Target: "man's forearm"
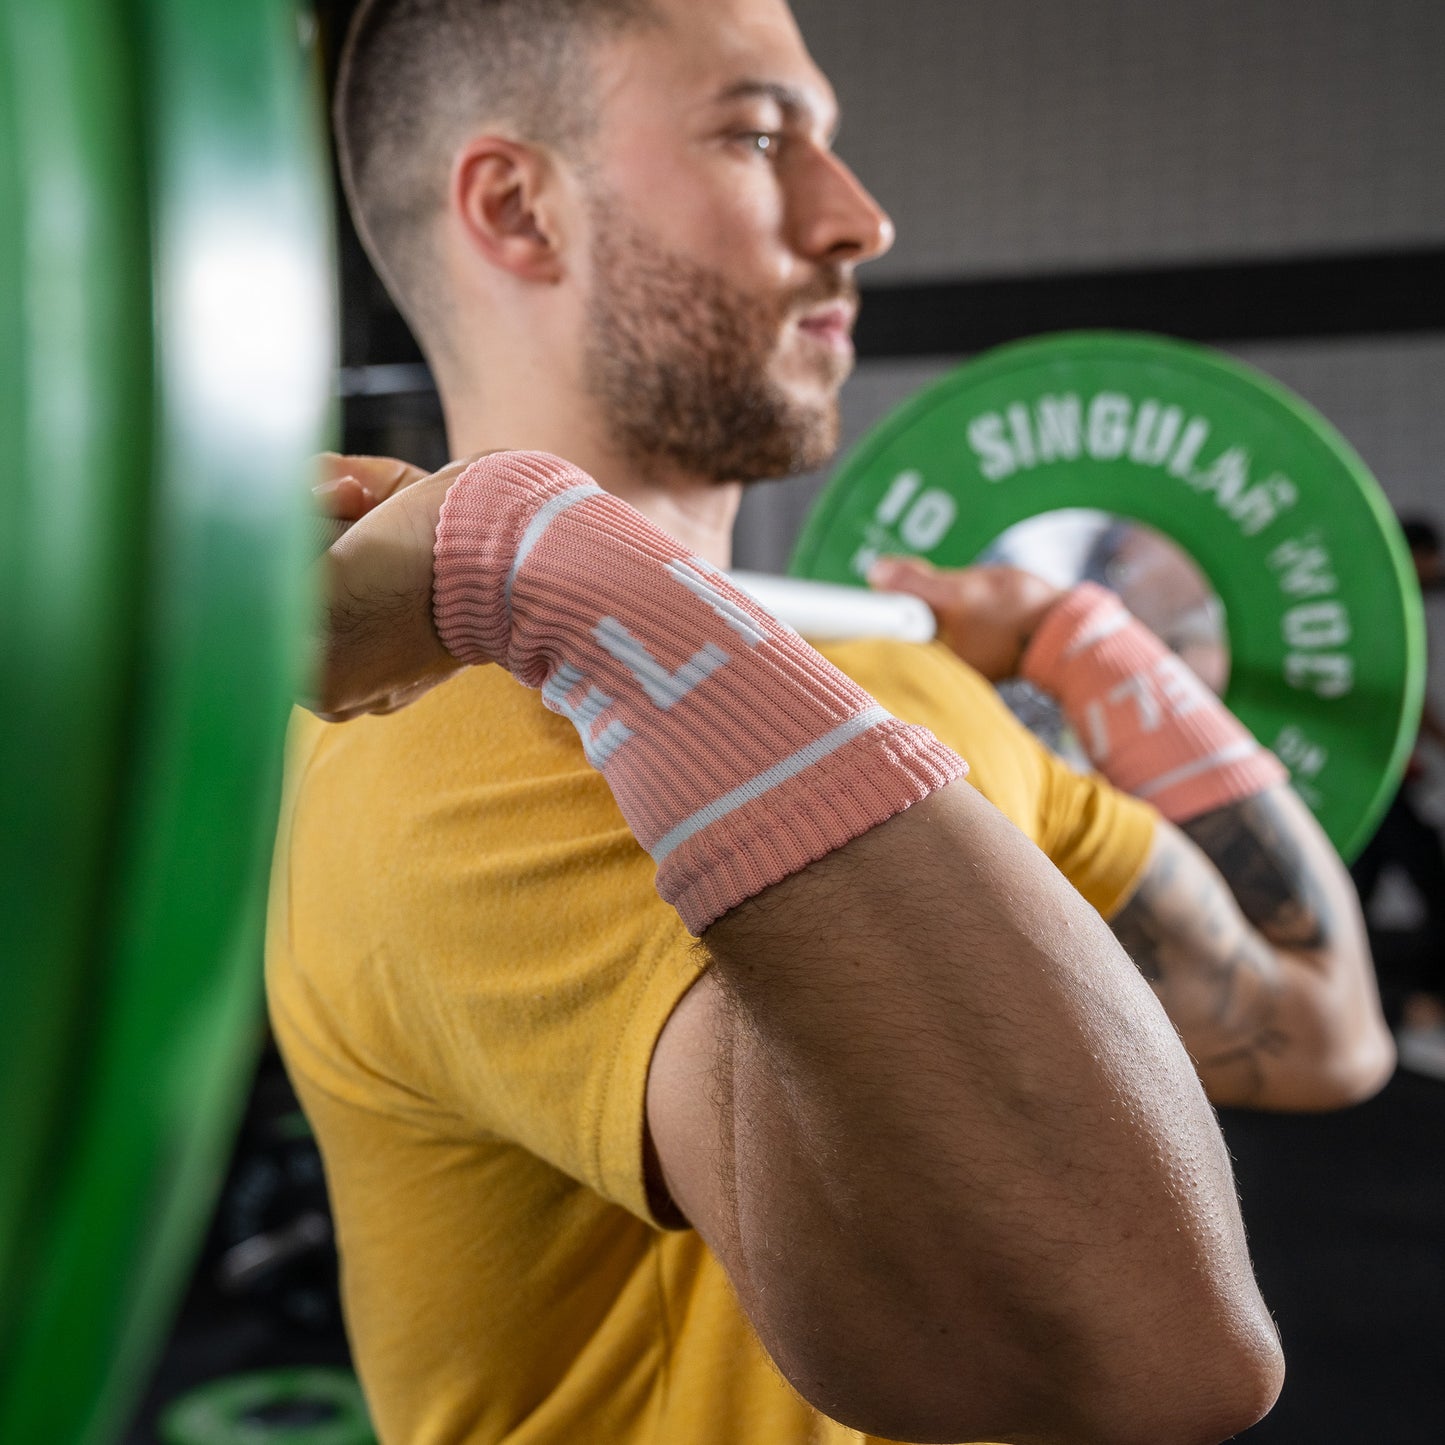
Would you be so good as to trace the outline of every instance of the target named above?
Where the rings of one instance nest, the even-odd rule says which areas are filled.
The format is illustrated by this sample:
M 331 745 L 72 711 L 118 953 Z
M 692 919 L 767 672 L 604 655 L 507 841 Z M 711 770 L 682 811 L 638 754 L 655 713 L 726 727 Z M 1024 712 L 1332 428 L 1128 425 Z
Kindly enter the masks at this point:
M 1244 918 L 1275 954 L 1278 975 L 1275 1029 L 1280 1050 L 1292 1051 L 1300 1063 L 1301 1082 L 1308 1085 L 1312 1073 L 1318 1088 L 1294 1094 L 1295 1107 L 1326 1107 L 1367 1097 L 1384 1084 L 1393 1066 L 1393 1048 L 1384 1023 L 1359 901 L 1341 861 L 1311 812 L 1291 789 L 1282 785 L 1184 822 L 1181 826 L 1223 876 Z
M 1303 1110 L 1333 1108 L 1366 1098 L 1383 1084 L 1394 1062 L 1392 1045 L 1381 1014 L 1359 910 L 1343 868 L 1312 816 L 1287 787 L 1278 786 L 1175 827 L 1161 820 L 1143 878 L 1111 926 L 1178 1028 L 1214 1103 L 1243 1107 Z
M 1342 866 L 1313 818 L 1289 789 L 1284 768 L 1198 679 L 1107 592 L 1087 585 L 1074 590 L 1051 610 L 1030 641 L 1023 670 L 1056 693 L 1096 766 L 1119 787 L 1152 801 L 1181 831 L 1162 825 L 1142 881 L 1113 925 L 1179 1027 L 1215 1102 L 1277 1108 L 1329 1108 L 1367 1097 L 1388 1077 L 1392 1051 L 1380 1012 L 1358 907 Z
M 1321 875 L 1318 858 L 1329 848 L 1313 818 L 1288 787 L 1278 786 L 1182 822 L 1179 826 L 1197 844 L 1225 878 L 1245 918 L 1270 943 L 1279 948 L 1312 951 L 1338 944 L 1355 909 L 1351 897 L 1340 897 L 1340 879 Z
M 1250 1275 L 1227 1158 L 1197 1080 L 1166 1018 L 1097 917 L 1027 841 L 971 789 L 957 784 L 724 918 L 704 938 L 741 1021 L 720 1078 L 735 1130 L 730 1188 L 744 1302 L 783 1366 L 807 1392 L 811 1375 L 853 1381 L 859 1399 L 835 1401 L 832 1411 L 860 1427 L 901 1434 L 898 1416 L 869 1422 L 865 1403 L 891 1393 L 914 1406 L 914 1438 L 955 1438 L 950 1431 L 1074 1440 L 1217 1440 L 1262 1414 L 1277 1384 L 1277 1346 Z M 844 1313 L 872 1342 L 844 1363 L 826 1357 L 837 1335 L 799 1329 L 798 1316 Z M 981 1418 L 969 1409 L 1007 1400 L 1006 1382 L 1029 1381 L 1031 1418 Z M 771 1263 L 780 1247 L 811 1267 L 781 1276 Z M 876 1361 L 876 1379 L 857 1371 L 859 1357 Z

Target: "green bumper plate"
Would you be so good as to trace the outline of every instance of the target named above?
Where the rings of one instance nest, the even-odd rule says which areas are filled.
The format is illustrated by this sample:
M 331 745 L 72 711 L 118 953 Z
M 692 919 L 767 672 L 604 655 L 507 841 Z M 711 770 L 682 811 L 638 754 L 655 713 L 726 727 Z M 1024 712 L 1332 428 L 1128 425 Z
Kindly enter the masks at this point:
M 359 1384 L 349 1372 L 336 1369 L 311 1368 L 252 1373 L 218 1380 L 192 1391 L 171 1405 L 161 1419 L 160 1432 L 164 1445 L 374 1445 L 375 1439 Z
M 8 684 L 0 721 L 0 1017 L 9 1024 L 0 1055 L 5 1134 L 0 1162 L 0 1363 L 34 1271 L 34 1224 L 53 1213 L 74 1072 L 84 1059 L 100 972 L 97 910 L 105 889 L 118 797 L 129 675 L 142 608 L 139 589 L 149 464 L 151 311 L 143 175 L 132 141 L 133 95 L 120 20 L 107 0 L 0 0 L 0 438 L 4 438 L 6 475 L 0 486 L 0 673 Z
M 789 569 L 796 575 L 857 585 L 878 554 L 916 554 L 943 566 L 969 565 L 1008 528 L 1029 518 L 1066 508 L 1094 508 L 1145 523 L 1174 540 L 1199 566 L 1224 604 L 1231 655 L 1228 703 L 1259 738 L 1277 752 L 1342 855 L 1352 858 L 1368 839 L 1401 777 L 1417 728 L 1425 677 L 1424 631 L 1418 587 L 1390 508 L 1362 461 L 1332 426 L 1300 399 L 1263 374 L 1207 349 L 1149 336 L 1074 332 L 1001 347 L 926 389 L 873 431 L 848 459 L 811 513 Z
M 121 57 L 147 109 L 117 134 L 122 153 L 143 155 L 149 183 L 149 239 L 125 284 L 155 298 L 142 338 L 111 365 L 153 378 L 154 406 L 144 408 L 148 495 L 136 513 L 145 564 L 126 681 L 127 725 L 111 760 L 110 858 L 88 915 L 92 926 L 81 1015 L 70 1020 L 64 1100 L 50 1133 L 44 1207 L 31 1207 L 24 1230 L 25 1287 L 6 1295 L 0 1377 L 0 1441 L 102 1445 L 117 1438 L 165 1336 L 212 1209 L 261 1036 L 260 904 L 279 788 L 281 745 L 304 632 L 303 579 L 307 570 L 306 459 L 330 434 L 333 318 L 331 244 L 315 75 L 298 41 L 296 8 L 286 1 L 136 0 L 124 29 L 90 28 L 74 36 L 76 51 Z M 25 1016 L 9 1025 L 24 1039 Z

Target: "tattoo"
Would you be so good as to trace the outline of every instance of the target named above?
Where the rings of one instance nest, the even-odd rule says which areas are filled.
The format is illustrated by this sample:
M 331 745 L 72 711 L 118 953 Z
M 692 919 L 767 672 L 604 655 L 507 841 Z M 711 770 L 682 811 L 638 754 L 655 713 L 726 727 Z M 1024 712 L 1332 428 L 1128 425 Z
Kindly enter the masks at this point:
M 1323 885 L 1306 859 L 1292 816 L 1274 789 L 1215 810 L 1181 825 L 1224 876 L 1243 914 L 1263 936 L 1276 946 L 1293 949 L 1318 949 L 1329 945 L 1334 928 Z
M 1177 858 L 1173 849 L 1167 849 L 1156 855 L 1135 891 L 1123 908 L 1111 921 L 1111 929 L 1146 981 L 1153 985 L 1159 983 L 1163 973 L 1161 954 L 1169 942 L 1167 932 L 1160 922 L 1156 904 L 1158 895 L 1172 888 L 1177 870 Z
M 1112 922 L 1113 931 L 1164 1005 L 1214 1098 L 1234 1104 L 1248 1104 L 1264 1094 L 1268 1062 L 1285 1051 L 1289 1040 L 1280 1027 L 1280 999 L 1284 984 L 1280 961 L 1271 945 L 1242 920 L 1239 907 L 1217 871 L 1175 830 L 1162 827 L 1150 865 L 1136 892 Z

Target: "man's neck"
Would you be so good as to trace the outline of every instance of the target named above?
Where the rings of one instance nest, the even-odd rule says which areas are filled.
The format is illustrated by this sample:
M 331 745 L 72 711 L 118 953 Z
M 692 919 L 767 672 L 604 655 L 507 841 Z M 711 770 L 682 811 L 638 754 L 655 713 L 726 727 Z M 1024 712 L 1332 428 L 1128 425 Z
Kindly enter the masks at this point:
M 536 415 L 502 424 L 484 414 L 447 410 L 447 429 L 452 455 L 460 457 L 498 448 L 546 451 L 562 457 L 589 473 L 607 491 L 620 497 L 699 556 L 721 568 L 731 565 L 733 528 L 742 492 L 741 483 L 718 483 L 684 471 L 658 458 L 641 463 L 628 459 L 584 425 L 570 424 L 563 418 Z

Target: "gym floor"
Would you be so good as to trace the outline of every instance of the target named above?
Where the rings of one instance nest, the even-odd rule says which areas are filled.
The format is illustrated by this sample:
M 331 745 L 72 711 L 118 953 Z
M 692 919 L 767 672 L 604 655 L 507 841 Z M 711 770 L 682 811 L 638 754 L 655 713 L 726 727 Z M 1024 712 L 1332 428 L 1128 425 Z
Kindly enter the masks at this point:
M 1225 1112 L 1222 1125 L 1235 1160 L 1256 1266 L 1286 1343 L 1290 1371 L 1281 1401 L 1269 1418 L 1242 1437 L 1255 1445 L 1437 1445 L 1445 1435 L 1445 1083 L 1401 1071 L 1378 1098 L 1356 1109 L 1317 1118 Z M 273 1053 L 263 1060 L 235 1161 L 188 1297 L 125 1445 L 163 1445 L 157 1422 L 167 1403 L 199 1384 L 238 1372 L 298 1365 L 347 1365 L 349 1356 L 336 1302 L 335 1257 L 327 1245 L 316 1246 L 243 1291 L 223 1291 L 216 1274 L 226 1249 L 249 1228 L 281 1229 L 318 1203 L 309 1142 L 294 1131 L 295 1103 Z

